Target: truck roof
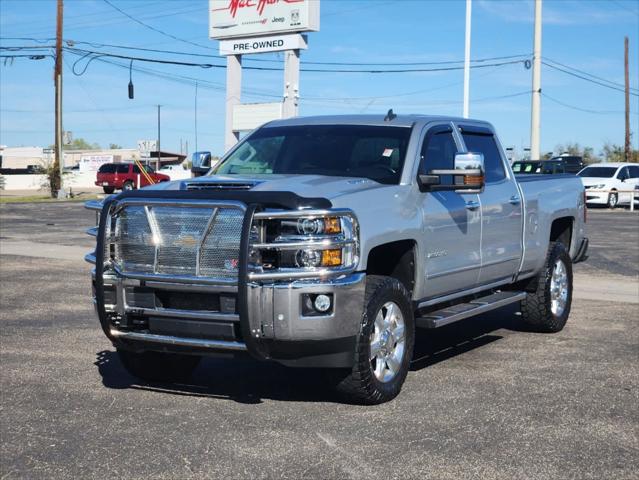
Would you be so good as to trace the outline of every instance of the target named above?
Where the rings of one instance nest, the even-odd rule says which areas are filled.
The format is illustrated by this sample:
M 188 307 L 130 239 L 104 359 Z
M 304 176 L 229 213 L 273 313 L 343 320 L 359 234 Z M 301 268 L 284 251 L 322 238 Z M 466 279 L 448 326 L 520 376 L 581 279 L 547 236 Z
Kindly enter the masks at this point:
M 385 120 L 386 115 L 382 113 L 373 115 L 372 114 L 360 115 L 331 115 L 299 117 L 272 121 L 266 124 L 265 127 L 293 126 L 306 125 L 324 125 L 339 124 L 343 125 L 347 124 L 389 126 L 410 127 L 417 123 L 423 124 L 432 122 L 449 121 L 480 124 L 492 127 L 488 122 L 483 121 L 450 116 L 425 115 L 417 114 L 398 114 L 390 121 Z

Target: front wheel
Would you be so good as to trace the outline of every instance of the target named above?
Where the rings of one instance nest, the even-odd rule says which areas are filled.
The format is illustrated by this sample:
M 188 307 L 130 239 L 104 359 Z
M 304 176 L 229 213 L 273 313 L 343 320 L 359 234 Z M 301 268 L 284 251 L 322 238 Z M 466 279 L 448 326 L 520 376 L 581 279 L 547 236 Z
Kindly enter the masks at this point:
M 615 209 L 618 204 L 618 193 L 616 192 L 611 192 L 609 195 L 607 205 L 610 209 Z
M 557 332 L 563 329 L 566 323 L 571 307 L 573 283 L 572 264 L 570 257 L 564 245 L 559 242 L 551 242 L 544 267 L 537 280 L 536 292 L 528 293 L 526 298 L 522 301 L 521 310 L 523 320 L 537 331 L 550 333 Z
M 171 382 L 187 380 L 200 362 L 200 357 L 196 356 L 148 351 L 142 352 L 133 352 L 126 350 L 118 349 L 117 351 L 122 364 L 131 375 L 143 380 L 150 381 Z
M 353 369 L 337 383 L 337 390 L 347 396 L 349 400 L 366 404 L 377 404 L 387 402 L 398 395 L 407 376 L 413 352 L 415 329 L 410 295 L 404 286 L 395 278 L 380 276 L 368 276 L 366 282 L 365 303 L 361 329 L 357 341 Z

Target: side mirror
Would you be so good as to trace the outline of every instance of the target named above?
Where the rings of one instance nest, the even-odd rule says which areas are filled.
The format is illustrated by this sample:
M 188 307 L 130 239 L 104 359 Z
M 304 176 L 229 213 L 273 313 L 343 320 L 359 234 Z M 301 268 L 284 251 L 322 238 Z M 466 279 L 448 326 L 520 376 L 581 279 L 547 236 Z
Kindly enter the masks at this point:
M 467 153 L 460 153 L 455 155 L 455 170 L 457 172 L 455 179 L 456 190 L 480 191 L 483 189 L 485 181 L 485 175 L 484 158 L 483 154 L 469 152 Z
M 427 175 L 419 175 L 418 180 L 420 190 L 424 191 L 429 190 L 433 191 L 452 190 L 468 193 L 476 193 L 481 191 L 484 187 L 485 179 L 484 158 L 482 153 L 456 153 L 454 160 L 454 169 L 448 170 L 433 170 Z M 451 185 L 441 185 L 441 176 L 452 175 L 455 182 Z

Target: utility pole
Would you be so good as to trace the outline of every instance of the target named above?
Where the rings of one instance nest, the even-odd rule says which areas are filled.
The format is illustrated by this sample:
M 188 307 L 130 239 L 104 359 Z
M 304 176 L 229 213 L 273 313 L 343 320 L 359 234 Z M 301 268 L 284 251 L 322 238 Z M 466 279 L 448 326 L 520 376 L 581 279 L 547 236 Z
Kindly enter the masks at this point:
M 625 151 L 625 162 L 631 162 L 631 146 L 630 123 L 630 112 L 629 89 L 629 43 L 627 35 L 624 40 L 624 56 L 625 78 Z
M 470 71 L 470 58 L 471 36 L 471 26 L 472 4 L 472 0 L 466 0 L 466 11 L 465 34 L 465 49 L 464 72 L 464 84 L 463 107 L 463 118 L 469 118 L 469 93 Z
M 300 69 L 300 49 L 294 49 L 285 51 L 284 82 L 284 90 L 282 110 L 282 118 L 290 118 L 298 115 L 299 97 Z
M 542 26 L 542 0 L 535 0 L 534 44 L 533 57 L 533 67 L 532 72 L 533 78 L 531 120 L 531 160 L 540 160 L 540 114 L 541 92 L 541 70 Z
M 55 102 L 55 153 L 53 169 L 51 176 L 51 195 L 54 196 L 57 191 L 57 198 L 64 198 L 65 194 L 62 183 L 62 174 L 64 163 L 62 137 L 62 52 L 63 16 L 63 0 L 57 0 L 56 46 L 56 52 L 54 74 Z
M 161 147 L 161 124 L 160 115 L 161 105 L 157 105 L 157 155 L 156 170 L 160 169 Z

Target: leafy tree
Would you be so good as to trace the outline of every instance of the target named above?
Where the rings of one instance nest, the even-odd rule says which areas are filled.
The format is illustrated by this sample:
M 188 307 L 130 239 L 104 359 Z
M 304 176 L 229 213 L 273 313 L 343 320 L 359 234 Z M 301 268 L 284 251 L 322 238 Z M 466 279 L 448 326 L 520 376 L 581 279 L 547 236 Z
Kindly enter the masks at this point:
M 109 145 L 109 149 L 122 149 L 122 146 L 114 143 L 110 143 Z
M 95 143 L 90 143 L 82 138 L 77 138 L 69 145 L 63 145 L 63 150 L 96 150 L 101 148 L 99 144 Z M 49 148 L 54 150 L 55 146 L 54 145 L 50 145 Z
M 586 164 L 600 161 L 594 153 L 594 149 L 592 147 L 582 146 L 578 143 L 574 143 L 560 144 L 555 147 L 556 155 L 567 154 L 571 156 L 581 156 Z
M 611 142 L 606 142 L 603 147 L 601 154 L 605 162 L 625 162 L 625 151 L 623 146 L 610 143 Z M 639 162 L 639 150 L 631 149 L 630 156 L 630 162 Z

